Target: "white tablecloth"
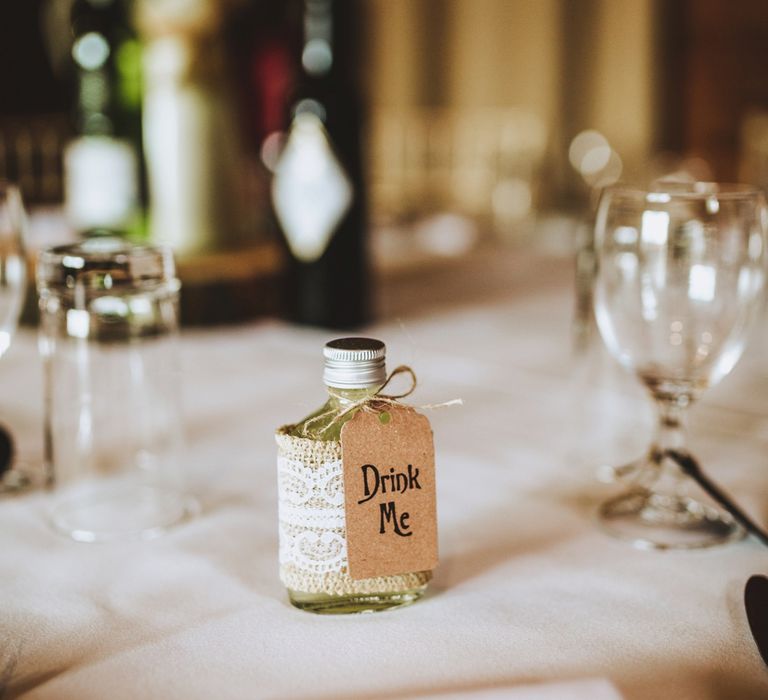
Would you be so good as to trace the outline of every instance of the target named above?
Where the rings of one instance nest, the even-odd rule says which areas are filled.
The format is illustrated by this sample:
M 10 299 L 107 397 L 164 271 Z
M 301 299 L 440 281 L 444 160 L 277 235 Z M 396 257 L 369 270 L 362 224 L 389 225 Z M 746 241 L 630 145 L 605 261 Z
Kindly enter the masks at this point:
M 642 390 L 612 367 L 598 349 L 574 357 L 571 340 L 572 297 L 570 263 L 513 254 L 481 256 L 476 264 L 403 280 L 385 293 L 384 320 L 369 330 L 388 343 L 390 365 L 409 363 L 420 377 L 414 403 L 432 403 L 461 396 L 466 405 L 432 412 L 437 450 L 441 561 L 428 597 L 413 606 L 376 615 L 340 617 L 316 616 L 291 608 L 278 581 L 274 426 L 303 416 L 323 400 L 320 349 L 330 333 L 297 329 L 272 321 L 228 329 L 186 332 L 181 345 L 189 446 L 186 459 L 192 488 L 202 503 L 201 516 L 156 541 L 84 546 L 55 535 L 45 523 L 46 494 L 0 500 L 0 697 L 37 699 L 353 698 L 452 697 L 687 699 L 768 697 L 768 675 L 749 636 L 741 599 L 748 575 L 768 571 L 767 551 L 752 540 L 701 552 L 641 552 L 601 534 L 593 520 L 594 506 L 614 490 L 594 480 L 600 462 L 638 456 L 649 438 L 653 419 Z M 741 365 L 691 415 L 691 444 L 710 472 L 760 518 L 768 505 L 768 367 L 765 362 L 766 337 L 760 334 Z M 32 332 L 24 331 L 0 365 L 0 415 L 15 431 L 24 460 L 40 458 L 41 376 Z

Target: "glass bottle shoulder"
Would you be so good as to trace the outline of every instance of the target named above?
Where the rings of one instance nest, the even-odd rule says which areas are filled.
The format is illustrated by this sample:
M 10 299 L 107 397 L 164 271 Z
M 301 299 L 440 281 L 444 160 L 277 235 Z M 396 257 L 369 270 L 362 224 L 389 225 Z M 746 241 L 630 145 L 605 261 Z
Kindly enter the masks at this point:
M 355 403 L 370 397 L 376 393 L 378 386 L 368 388 L 358 389 L 337 389 L 329 388 L 329 398 L 321 407 L 314 411 L 290 428 L 289 434 L 295 437 L 300 437 L 322 441 L 339 441 L 343 425 L 355 415 L 359 409 L 355 408 Z

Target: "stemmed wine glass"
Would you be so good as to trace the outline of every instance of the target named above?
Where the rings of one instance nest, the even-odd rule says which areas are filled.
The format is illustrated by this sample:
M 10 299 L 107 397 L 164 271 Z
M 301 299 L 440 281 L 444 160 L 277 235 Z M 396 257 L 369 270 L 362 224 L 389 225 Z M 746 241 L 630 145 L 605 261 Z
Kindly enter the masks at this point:
M 27 279 L 26 260 L 23 241 L 26 218 L 21 194 L 17 186 L 0 180 L 0 358 L 7 352 L 17 327 L 25 296 Z M 0 426 L 0 452 L 4 453 L 5 464 L 0 464 L 0 494 L 22 490 L 33 484 L 28 474 L 10 461 L 13 455 L 11 439 L 6 429 Z
M 667 449 L 685 450 L 683 418 L 692 402 L 731 371 L 741 356 L 750 330 L 762 309 L 766 276 L 766 207 L 760 191 L 743 185 L 659 183 L 648 190 L 616 186 L 604 190 L 598 208 L 595 231 L 597 263 L 594 302 L 597 325 L 610 353 L 645 385 L 657 406 L 659 421 L 656 437 L 638 470 L 635 486 L 600 506 L 599 520 L 609 532 L 642 547 L 669 548 L 706 547 L 742 536 L 741 528 L 727 515 L 688 496 L 685 476 L 667 455 Z

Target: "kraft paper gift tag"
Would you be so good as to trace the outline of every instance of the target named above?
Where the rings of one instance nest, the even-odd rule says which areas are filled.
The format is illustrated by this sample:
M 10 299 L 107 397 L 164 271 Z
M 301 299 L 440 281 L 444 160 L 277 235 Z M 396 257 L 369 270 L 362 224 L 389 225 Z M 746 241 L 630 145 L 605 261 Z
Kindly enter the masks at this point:
M 433 436 L 429 420 L 410 407 L 392 406 L 381 412 L 361 411 L 343 426 L 341 435 L 349 573 L 353 580 L 434 569 L 438 561 L 437 539 L 435 473 Z

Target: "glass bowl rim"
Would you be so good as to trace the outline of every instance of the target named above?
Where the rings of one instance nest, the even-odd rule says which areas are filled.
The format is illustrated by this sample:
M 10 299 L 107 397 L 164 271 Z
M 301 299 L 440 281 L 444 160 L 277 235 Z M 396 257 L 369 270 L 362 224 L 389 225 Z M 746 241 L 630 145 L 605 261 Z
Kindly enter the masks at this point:
M 674 200 L 706 200 L 714 198 L 721 201 L 726 200 L 732 200 L 765 199 L 765 194 L 761 188 L 750 184 L 730 182 L 702 181 L 686 182 L 661 180 L 648 187 L 637 186 L 623 183 L 619 183 L 606 187 L 601 194 L 601 199 L 608 195 L 622 197 L 628 199 L 636 199 L 655 204 L 665 203 Z

